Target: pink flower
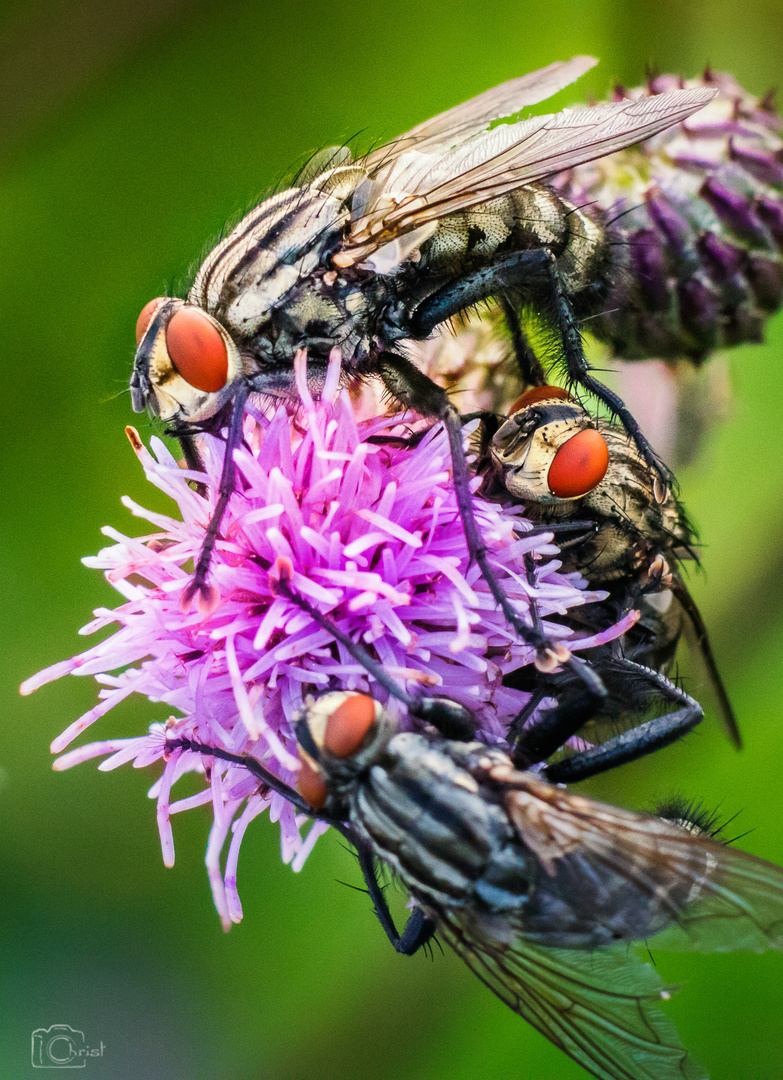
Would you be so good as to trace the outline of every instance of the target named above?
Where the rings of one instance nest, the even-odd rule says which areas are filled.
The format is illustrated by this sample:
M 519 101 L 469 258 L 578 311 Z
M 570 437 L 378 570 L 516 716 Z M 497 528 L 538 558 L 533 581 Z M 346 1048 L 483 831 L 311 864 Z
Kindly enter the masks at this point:
M 173 714 L 138 737 L 94 742 L 59 756 L 57 770 L 103 755 L 105 772 L 131 760 L 136 768 L 163 761 L 163 774 L 153 787 L 165 864 L 175 861 L 170 815 L 209 802 L 214 817 L 206 861 L 216 905 L 225 927 L 242 916 L 235 880 L 239 847 L 248 823 L 265 809 L 280 824 L 283 860 L 299 870 L 325 824 L 308 819 L 277 793 L 263 793 L 246 769 L 216 760 L 205 773 L 203 758 L 192 752 L 166 755 L 166 737 L 186 736 L 237 754 L 248 750 L 285 781 L 295 785 L 298 763 L 292 721 L 307 694 L 333 689 L 367 690 L 399 716 L 401 708 L 326 630 L 276 588 L 281 567 L 291 574 L 289 585 L 355 641 L 361 642 L 409 692 L 431 691 L 459 701 L 474 712 L 482 739 L 502 742 L 509 722 L 528 701 L 527 693 L 503 686 L 503 675 L 533 661 L 533 649 L 519 642 L 499 611 L 475 565 L 469 565 L 451 481 L 448 441 L 441 426 L 416 432 L 399 415 L 357 423 L 347 390 L 339 391 L 339 360 L 333 361 L 321 404 L 314 404 L 307 390 L 302 356 L 296 370 L 304 414 L 293 417 L 282 406 L 269 417 L 247 410 L 243 445 L 236 453 L 239 482 L 224 518 L 209 572 L 220 598 L 213 611 L 183 610 L 181 601 L 214 506 L 225 444 L 218 437 L 204 436 L 200 447 L 207 476 L 207 496 L 188 485 L 205 477 L 182 469 L 160 439 L 152 438 L 153 457 L 131 431 L 131 440 L 149 480 L 177 503 L 176 518 L 149 512 L 125 497 L 124 506 L 155 528 L 144 536 L 130 538 L 109 527 L 102 531 L 114 542 L 85 564 L 101 569 L 125 601 L 116 609 L 98 609 L 83 634 L 117 625 L 113 634 L 80 655 L 44 670 L 23 684 L 23 694 L 66 674 L 92 675 L 100 685 L 99 702 L 52 743 L 57 754 L 124 698 L 139 693 Z M 552 537 L 535 531 L 519 510 L 474 499 L 478 523 L 508 597 L 527 616 L 534 596 L 548 636 L 572 648 L 589 647 L 623 633 L 628 620 L 591 639 L 573 640 L 572 631 L 551 618 L 606 594 L 587 591 L 577 574 L 561 574 Z M 204 773 L 204 788 L 196 795 L 173 801 L 172 789 L 183 773 Z M 536 581 L 527 582 L 525 555 L 535 557 Z M 226 861 L 220 859 L 231 832 Z

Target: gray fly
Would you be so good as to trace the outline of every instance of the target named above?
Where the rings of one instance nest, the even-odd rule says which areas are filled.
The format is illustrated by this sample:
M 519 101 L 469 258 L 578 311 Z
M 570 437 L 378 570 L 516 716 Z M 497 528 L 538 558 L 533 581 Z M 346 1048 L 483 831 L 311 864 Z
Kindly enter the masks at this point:
M 455 484 L 468 547 L 511 626 L 551 666 L 552 648 L 509 603 L 489 566 L 473 514 L 459 414 L 445 392 L 402 355 L 409 342 L 426 339 L 443 321 L 492 297 L 506 301 L 511 319 L 516 305 L 533 305 L 548 316 L 559 336 L 570 376 L 607 403 L 623 421 L 651 467 L 660 467 L 623 402 L 594 378 L 584 357 L 577 319 L 599 307 L 610 281 L 613 244 L 601 222 L 542 183 L 551 175 L 647 139 L 700 109 L 715 96 L 712 88 L 678 90 L 639 100 L 620 101 L 507 123 L 497 123 L 561 90 L 594 65 L 593 58 L 578 57 L 507 82 L 439 115 L 355 162 L 345 146 L 317 156 L 293 188 L 277 193 L 253 210 L 205 257 L 186 299 L 160 297 L 147 304 L 137 322 L 138 347 L 130 389 L 135 410 L 151 407 L 181 440 L 192 466 L 199 463 L 192 436 L 200 431 L 227 428 L 225 461 L 218 502 L 206 533 L 187 598 L 208 609 L 218 600 L 207 574 L 223 513 L 236 484 L 234 450 L 241 440 L 242 418 L 249 396 L 295 401 L 294 357 L 306 349 L 311 392 L 318 396 L 332 350 L 339 350 L 346 382 L 379 377 L 393 401 L 443 422 L 449 434 Z M 584 663 L 578 673 L 596 694 L 603 689 Z
M 437 932 L 496 995 L 594 1076 L 608 1080 L 697 1080 L 706 1074 L 690 1060 L 658 1003 L 670 996 L 655 971 L 629 945 L 709 951 L 783 949 L 783 870 L 719 842 L 677 810 L 676 821 L 636 814 L 569 793 L 531 772 L 519 771 L 504 751 L 475 742 L 452 742 L 430 728 L 422 732 L 400 731 L 396 721 L 367 695 L 331 693 L 307 702 L 296 726 L 302 761 L 297 792 L 285 785 L 252 756 L 236 755 L 183 738 L 170 742 L 169 753 L 190 752 L 221 758 L 252 770 L 265 789 L 277 790 L 301 809 L 336 826 L 355 847 L 377 915 L 397 951 L 411 955 Z M 415 907 L 403 932 L 398 934 L 377 879 L 377 863 L 387 867 L 408 891 Z
M 681 561 L 696 559 L 698 551 L 694 529 L 672 485 L 663 485 L 644 463 L 633 441 L 618 424 L 592 417 L 579 402 L 559 387 L 537 386 L 523 393 L 506 420 L 485 416 L 485 496 L 521 501 L 529 518 L 552 527 L 559 538 L 564 569 L 579 571 L 593 587 L 606 588 L 608 595 L 595 612 L 576 612 L 581 628 L 603 625 L 634 607 L 641 613 L 638 623 L 623 637 L 622 650 L 616 642 L 590 658 L 610 692 L 604 701 L 588 700 L 567 673 L 533 688 L 532 704 L 514 723 L 518 737 L 516 755 L 521 763 L 539 761 L 565 742 L 592 717 L 617 720 L 624 714 L 646 711 L 661 698 L 676 708 L 616 738 L 566 759 L 549 773 L 554 779 L 570 781 L 586 777 L 600 763 L 622 763 L 666 745 L 690 730 L 703 717 L 700 705 L 668 677 L 681 636 L 685 632 L 701 655 L 730 735 L 737 746 L 742 745 L 736 719 L 716 664 L 704 622 L 679 570 Z M 537 706 L 549 693 L 559 699 L 556 708 L 528 724 Z

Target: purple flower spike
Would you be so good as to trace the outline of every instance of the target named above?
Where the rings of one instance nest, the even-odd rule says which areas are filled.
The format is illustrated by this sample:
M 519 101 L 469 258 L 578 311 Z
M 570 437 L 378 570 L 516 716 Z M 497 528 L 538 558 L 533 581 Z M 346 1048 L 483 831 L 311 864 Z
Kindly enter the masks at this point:
M 724 225 L 740 237 L 763 244 L 765 237 L 763 226 L 757 217 L 752 206 L 743 197 L 710 176 L 702 185 L 700 193 L 705 200 L 713 209 Z
M 654 189 L 644 194 L 652 222 L 657 226 L 665 243 L 669 245 L 676 256 L 680 258 L 684 258 L 691 230 L 685 218 L 675 208 L 666 194 L 661 189 Z
M 591 317 L 589 330 L 621 359 L 638 360 L 652 356 L 677 363 L 688 358 L 699 365 L 710 350 L 759 340 L 768 316 L 781 305 L 781 288 L 775 276 L 783 246 L 783 121 L 775 111 L 770 95 L 760 100 L 741 88 L 732 76 L 707 70 L 702 78 L 687 80 L 671 75 L 652 76 L 646 87 L 624 90 L 625 97 L 636 100 L 682 87 L 715 89 L 719 93 L 708 105 L 682 121 L 636 146 L 581 165 L 551 179 L 556 189 L 577 207 L 602 207 L 613 236 L 615 266 L 602 313 Z M 704 415 L 714 415 L 715 408 L 704 407 Z
M 98 609 L 84 634 L 115 625 L 115 633 L 79 656 L 41 672 L 21 687 L 24 694 L 67 673 L 94 676 L 101 687 L 98 704 L 53 741 L 52 751 L 60 754 L 85 729 L 132 693 L 164 707 L 145 736 L 96 742 L 65 753 L 54 764 L 58 770 L 101 756 L 103 771 L 130 762 L 140 768 L 161 760 L 164 772 L 153 788 L 165 863 L 175 861 L 170 816 L 197 805 L 211 804 L 213 819 L 206 861 L 216 906 L 226 928 L 242 917 L 235 879 L 239 846 L 249 822 L 265 810 L 280 824 L 283 859 L 298 871 L 325 826 L 302 815 L 280 794 L 259 791 L 258 781 L 243 767 L 183 750 L 167 751 L 167 740 L 184 736 L 233 753 L 251 752 L 285 782 L 295 785 L 299 762 L 292 722 L 306 695 L 332 689 L 359 689 L 387 702 L 387 694 L 329 633 L 276 587 L 281 579 L 375 657 L 411 693 L 434 691 L 464 704 L 475 714 L 481 739 L 502 742 L 509 722 L 528 701 L 528 693 L 502 686 L 503 675 L 533 661 L 533 650 L 515 639 L 468 554 L 451 480 L 448 439 L 439 425 L 426 430 L 421 419 L 407 424 L 398 416 L 357 422 L 347 390 L 338 391 L 339 357 L 333 358 L 322 403 L 312 403 L 300 356 L 296 376 L 304 412 L 292 418 L 282 406 L 269 417 L 247 410 L 243 445 L 235 452 L 239 481 L 224 518 L 210 571 L 218 602 L 212 611 L 182 610 L 181 600 L 213 510 L 226 443 L 204 435 L 200 448 L 207 476 L 182 469 L 160 439 L 152 438 L 153 457 L 131 431 L 131 441 L 149 480 L 176 502 L 176 517 L 149 512 L 128 498 L 122 500 L 133 515 L 150 522 L 154 530 L 135 539 L 105 528 L 113 544 L 85 563 L 102 570 L 125 601 L 116 609 Z M 573 640 L 571 630 L 550 618 L 606 594 L 587 591 L 578 575 L 561 573 L 551 534 L 535 533 L 518 508 L 506 508 L 475 498 L 475 512 L 493 563 L 510 600 L 527 616 L 534 596 L 548 636 L 570 648 L 588 648 L 621 635 L 633 621 L 631 617 L 595 637 Z M 178 801 L 172 794 L 178 779 L 191 771 L 204 775 L 204 789 Z M 527 581 L 525 555 L 535 559 L 535 582 Z M 188 482 L 205 483 L 210 495 L 199 494 Z M 387 706 L 399 715 L 401 706 L 393 699 Z
M 671 303 L 671 291 L 669 285 L 667 268 L 663 250 L 658 234 L 655 229 L 640 229 L 630 236 L 630 253 L 632 265 L 648 304 L 648 310 L 654 312 L 667 310 Z

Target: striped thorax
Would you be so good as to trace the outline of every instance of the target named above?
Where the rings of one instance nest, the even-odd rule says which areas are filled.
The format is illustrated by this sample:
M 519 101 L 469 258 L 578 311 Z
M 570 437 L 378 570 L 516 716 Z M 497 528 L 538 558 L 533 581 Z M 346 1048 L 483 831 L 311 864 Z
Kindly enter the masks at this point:
M 541 183 L 563 168 L 607 154 L 665 128 L 703 106 L 714 95 L 710 90 L 676 91 L 651 101 L 618 103 L 491 126 L 552 95 L 594 65 L 591 57 L 575 57 L 502 85 L 423 124 L 354 163 L 346 147 L 323 152 L 306 168 L 297 185 L 272 196 L 250 212 L 209 254 L 197 272 L 185 303 L 162 297 L 145 308 L 137 330 L 139 346 L 132 383 L 134 409 L 148 405 L 174 424 L 202 423 L 219 412 L 243 379 L 247 393 L 294 399 L 293 360 L 298 350 L 307 350 L 315 391 L 331 349 L 340 349 L 346 379 L 383 373 L 381 355 L 399 341 L 426 337 L 437 323 L 510 287 L 522 301 L 548 306 L 553 286 L 549 263 L 555 262 L 558 284 L 579 311 L 596 304 L 608 287 L 609 248 L 600 214 L 575 206 Z M 518 254 L 546 252 L 546 260 L 515 259 Z M 422 310 L 440 292 L 442 299 Z

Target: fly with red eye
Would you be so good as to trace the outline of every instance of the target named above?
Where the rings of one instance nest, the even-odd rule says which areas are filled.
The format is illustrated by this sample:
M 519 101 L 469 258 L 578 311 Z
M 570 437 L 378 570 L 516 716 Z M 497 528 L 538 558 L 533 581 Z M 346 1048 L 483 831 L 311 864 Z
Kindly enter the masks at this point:
M 588 699 L 567 675 L 540 678 L 530 703 L 510 728 L 516 740 L 515 760 L 526 766 L 553 752 L 587 723 L 599 718 L 614 731 L 623 717 L 647 712 L 662 700 L 674 706 L 674 710 L 635 728 L 631 740 L 617 735 L 552 767 L 551 778 L 565 781 L 604 761 L 607 755 L 620 764 L 626 752 L 637 755 L 640 741 L 648 738 L 650 751 L 666 745 L 692 729 L 702 719 L 702 707 L 668 676 L 681 635 L 687 630 L 702 658 L 727 730 L 736 746 L 742 745 L 736 719 L 716 664 L 705 625 L 679 571 L 680 562 L 698 557 L 694 530 L 671 485 L 663 490 L 636 451 L 634 443 L 618 425 L 591 417 L 579 403 L 559 387 L 536 386 L 520 397 L 506 422 L 486 417 L 484 495 L 522 502 L 530 518 L 569 534 L 560 546 L 565 569 L 579 571 L 592 586 L 606 589 L 609 595 L 592 613 L 583 608 L 572 617 L 586 630 L 594 619 L 613 619 L 635 607 L 641 619 L 619 642 L 595 651 L 590 658 L 609 692 L 601 703 Z M 557 705 L 531 723 L 530 718 L 546 696 L 557 697 Z
M 229 368 L 226 342 L 214 323 L 205 313 L 196 308 L 182 305 L 176 308 L 165 326 L 165 344 L 172 369 L 192 388 L 208 393 L 214 393 L 224 389 L 228 381 Z M 137 321 L 136 330 L 137 345 L 141 344 L 153 319 L 162 306 L 170 302 L 169 298 L 159 297 L 149 302 L 142 310 Z
M 376 913 L 396 952 L 411 956 L 437 933 L 496 995 L 599 1080 L 696 1080 L 704 1074 L 693 1065 L 658 1005 L 671 994 L 632 948 L 633 942 L 656 949 L 783 949 L 783 870 L 719 842 L 687 813 L 639 815 L 566 792 L 533 772 L 518 771 L 505 751 L 476 742 L 454 742 L 432 730 L 404 731 L 392 716 L 366 695 L 341 692 L 308 699 L 295 724 L 302 766 L 296 790 L 283 783 L 252 755 L 230 753 L 181 736 L 168 742 L 167 754 L 199 754 L 252 772 L 265 792 L 276 790 L 299 809 L 334 826 L 354 847 Z M 398 932 L 377 878 L 378 864 L 390 870 L 411 896 L 412 910 L 402 934 Z
M 234 452 L 242 438 L 242 416 L 248 397 L 295 401 L 294 357 L 306 350 L 310 393 L 320 394 L 332 350 L 340 349 L 345 383 L 378 378 L 397 405 L 442 422 L 449 435 L 453 478 L 468 551 L 518 638 L 534 646 L 543 669 L 558 664 L 559 651 L 509 602 L 488 559 L 473 510 L 460 415 L 445 392 L 402 355 L 406 341 L 423 340 L 453 316 L 493 297 L 523 299 L 552 314 L 570 373 L 617 411 L 653 465 L 655 458 L 623 404 L 591 376 L 575 322 L 586 296 L 598 303 L 607 286 L 613 244 L 601 221 L 558 197 L 541 181 L 560 170 L 616 151 L 681 121 L 713 98 L 713 89 L 676 91 L 639 102 L 622 102 L 496 125 L 568 85 L 596 63 L 591 57 L 576 57 L 506 83 L 436 117 L 355 162 L 345 147 L 318 156 L 291 187 L 262 202 L 219 242 L 199 267 L 186 301 L 166 298 L 145 307 L 131 388 L 134 409 L 152 408 L 184 442 L 189 464 L 194 461 L 192 438 L 201 431 L 227 428 L 225 462 L 220 491 L 186 599 L 209 609 L 220 599 L 208 579 L 211 554 L 235 483 Z M 588 664 L 565 661 L 594 697 L 604 696 L 604 687 Z M 538 236 L 530 223 L 546 220 L 547 229 Z
M 596 487 L 605 475 L 609 461 L 608 451 L 605 439 L 595 428 L 583 426 L 581 430 L 567 432 L 567 438 L 561 439 L 547 469 L 546 484 L 553 496 L 565 499 L 583 496 Z M 511 418 L 524 414 L 527 409 L 542 402 L 575 402 L 565 389 L 554 386 L 541 385 L 531 387 L 515 401 L 510 410 Z M 567 412 L 570 406 L 564 406 Z

